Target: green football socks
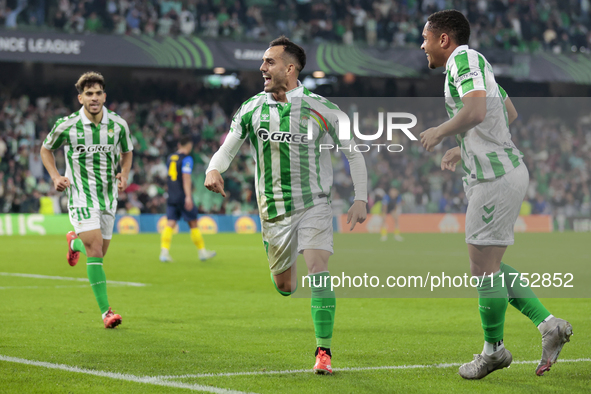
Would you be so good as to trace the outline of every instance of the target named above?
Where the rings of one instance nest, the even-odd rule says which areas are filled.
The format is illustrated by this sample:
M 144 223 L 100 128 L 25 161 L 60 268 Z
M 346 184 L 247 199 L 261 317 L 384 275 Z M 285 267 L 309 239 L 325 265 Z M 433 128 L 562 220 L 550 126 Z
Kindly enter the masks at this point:
M 482 279 L 482 285 L 478 287 L 479 299 L 479 308 L 484 336 L 485 341 L 491 343 L 499 342 L 503 339 L 504 331 L 505 314 L 508 303 L 507 289 L 503 285 L 502 281 L 500 277 L 501 270 L 491 277 L 486 275 Z
M 107 291 L 106 276 L 103 269 L 103 258 L 93 257 L 89 257 L 87 260 L 87 272 L 89 281 L 94 294 L 102 314 L 108 311 L 109 305 L 107 295 Z
M 278 292 L 283 296 L 289 296 L 293 293 L 292 292 L 288 292 L 282 291 L 280 290 L 275 282 L 273 273 L 271 272 L 270 271 L 271 279 L 272 281 L 277 292 Z M 295 290 L 294 291 L 295 293 Z
M 312 295 L 311 302 L 311 313 L 316 335 L 317 347 L 320 347 L 329 349 L 331 346 L 336 306 L 336 300 L 334 291 L 331 288 L 330 276 L 328 272 L 323 272 L 309 275 Z
M 71 247 L 73 251 L 77 252 L 81 252 L 85 255 L 87 255 L 85 247 L 81 239 L 79 238 L 75 238 L 71 243 Z
M 528 285 L 520 280 L 521 274 L 516 270 L 510 266 L 501 262 L 500 269 L 505 275 L 505 282 L 507 285 L 509 297 L 509 303 L 527 317 L 537 326 L 545 319 L 550 316 L 550 312 L 546 309 Z

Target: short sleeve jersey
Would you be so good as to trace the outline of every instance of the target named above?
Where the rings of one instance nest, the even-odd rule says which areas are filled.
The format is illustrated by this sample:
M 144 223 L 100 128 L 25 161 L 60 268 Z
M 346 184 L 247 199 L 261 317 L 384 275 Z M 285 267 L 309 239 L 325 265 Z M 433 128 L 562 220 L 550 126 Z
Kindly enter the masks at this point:
M 496 83 L 492 67 L 482 54 L 469 48 L 466 44 L 457 47 L 449 58 L 446 65 L 445 92 L 446 109 L 450 118 L 454 117 L 463 106 L 462 98 L 467 94 L 474 91 L 486 91 L 486 98 L 487 112 L 483 122 L 464 133 L 456 135 L 456 140 L 461 147 L 462 165 L 469 179 L 478 181 L 495 179 L 511 171 L 523 163 L 523 155 L 516 147 L 512 141 L 509 129 L 507 111 L 504 102 L 507 96 L 505 91 Z
M 133 150 L 133 144 L 127 122 L 117 114 L 103 107 L 103 117 L 99 125 L 94 125 L 86 116 L 83 108 L 69 116 L 59 119 L 44 141 L 43 146 L 47 149 L 52 151 L 64 146 L 66 159 L 66 176 L 71 180 L 71 186 L 68 190 L 70 208 L 79 208 L 116 209 L 118 194 L 118 181 L 115 177 L 119 162 L 120 152 L 129 152 Z

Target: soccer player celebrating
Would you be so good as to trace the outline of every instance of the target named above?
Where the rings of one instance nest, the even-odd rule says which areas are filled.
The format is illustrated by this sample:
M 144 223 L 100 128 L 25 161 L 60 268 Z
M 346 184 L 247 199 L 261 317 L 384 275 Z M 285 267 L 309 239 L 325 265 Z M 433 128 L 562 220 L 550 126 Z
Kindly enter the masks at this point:
M 79 93 L 78 100 L 83 107 L 78 111 L 66 117 L 59 119 L 45 140 L 40 152 L 43 163 L 53 181 L 55 189 L 61 192 L 66 191 L 69 197 L 68 207 L 70 220 L 75 231 L 67 234 L 68 249 L 67 260 L 72 267 L 77 264 L 81 252 L 87 255 L 87 272 L 90 283 L 102 314 L 105 328 L 114 328 L 122 322 L 121 316 L 112 311 L 108 301 L 106 277 L 103 268 L 103 259 L 107 252 L 111 240 L 117 205 L 118 192 L 127 188 L 127 181 L 131 166 L 133 146 L 127 122 L 117 114 L 106 109 L 104 105 L 106 98 L 104 77 L 99 73 L 87 72 L 82 75 L 75 85 Z M 66 167 L 66 176 L 61 176 L 56 167 L 53 151 L 65 145 Z M 116 171 L 121 161 L 121 173 Z
M 215 251 L 210 251 L 206 250 L 203 238 L 197 224 L 197 207 L 194 205 L 192 197 L 192 183 L 191 176 L 193 169 L 193 159 L 191 155 L 193 144 L 191 136 L 186 135 L 179 139 L 177 152 L 169 156 L 167 160 L 168 171 L 167 182 L 168 186 L 167 213 L 168 222 L 161 235 L 161 248 L 160 261 L 165 262 L 171 262 L 172 260 L 169 254 L 170 245 L 172 240 L 173 230 L 181 216 L 189 223 L 191 239 L 197 248 L 200 260 L 204 261 L 213 257 L 216 255 Z
M 501 261 L 507 246 L 514 243 L 513 231 L 529 181 L 528 171 L 522 159 L 523 155 L 515 146 L 511 139 L 509 124 L 516 116 L 516 112 L 502 89 L 497 85 L 491 66 L 481 54 L 469 48 L 470 24 L 461 12 L 454 10 L 446 10 L 431 14 L 424 28 L 422 48 L 427 56 L 429 68 L 446 67 L 445 90 L 446 107 L 450 120 L 421 134 L 421 141 L 426 151 L 431 151 L 447 136 L 455 136 L 459 146 L 446 152 L 441 163 L 441 168 L 453 170 L 460 160 L 465 171 L 464 186 L 469 203 L 467 208 L 465 229 L 472 275 L 480 277 L 483 285 L 478 288 L 480 313 L 485 341 L 482 353 L 474 356 L 474 360 L 461 366 L 458 373 L 465 379 L 479 379 L 498 369 L 508 367 L 512 361 L 512 354 L 504 347 L 503 338 L 505 314 L 508 302 L 517 308 L 535 324 L 542 335 L 542 357 L 535 374 L 541 375 L 555 363 L 562 348 L 572 334 L 572 327 L 567 321 L 554 317 L 541 303 L 526 283 L 516 283 L 512 286 L 504 287 L 500 275 L 519 274 L 516 270 Z
M 331 289 L 328 268 L 328 260 L 333 251 L 332 214 L 330 206 L 330 192 L 332 185 L 332 172 L 330 152 L 317 149 L 320 142 L 332 142 L 342 146 L 349 162 L 355 190 L 355 200 L 348 213 L 348 220 L 353 228 L 357 222 L 362 223 L 366 219 L 367 187 L 367 173 L 363 156 L 351 148 L 351 140 L 338 139 L 335 133 L 337 120 L 327 115 L 313 125 L 313 138 L 307 141 L 305 120 L 337 107 L 322 97 L 310 92 L 297 79 L 306 62 L 306 56 L 303 49 L 283 36 L 272 41 L 264 54 L 261 69 L 264 80 L 264 91 L 244 102 L 234 117 L 229 134 L 217 153 L 213 156 L 206 172 L 205 186 L 210 190 L 225 195 L 221 173 L 226 171 L 243 142 L 248 138 L 256 165 L 255 187 L 262 226 L 262 238 L 267 254 L 273 282 L 278 292 L 286 297 L 296 290 L 294 263 L 299 253 L 303 254 L 308 270 L 312 291 L 311 308 L 316 337 L 316 363 L 313 369 L 316 374 L 331 374 L 331 343 L 336 305 L 335 294 Z
M 397 188 L 391 187 L 388 193 L 384 193 L 384 196 L 382 200 L 382 214 L 383 220 L 381 230 L 381 241 L 387 241 L 387 235 L 388 233 L 386 219 L 388 214 L 392 215 L 394 222 L 394 239 L 399 242 L 404 241 L 400 234 L 399 220 L 401 209 L 401 197 Z

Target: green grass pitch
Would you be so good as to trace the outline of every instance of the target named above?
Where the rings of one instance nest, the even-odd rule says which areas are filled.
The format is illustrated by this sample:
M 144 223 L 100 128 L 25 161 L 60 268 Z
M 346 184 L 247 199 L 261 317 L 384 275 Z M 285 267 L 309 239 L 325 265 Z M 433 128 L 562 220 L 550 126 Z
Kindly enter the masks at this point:
M 221 234 L 204 237 L 208 248 L 218 251 L 216 259 L 201 263 L 187 233 L 174 235 L 171 253 L 175 263 L 159 263 L 159 234 L 115 235 L 104 263 L 108 281 L 148 283 L 145 287 L 109 284 L 108 295 L 112 308 L 123 316 L 123 324 L 114 330 L 105 330 L 94 298 L 87 282 L 0 275 L 0 393 L 178 393 L 201 388 L 213 392 L 233 391 L 263 393 L 324 393 L 461 392 L 566 393 L 591 392 L 591 300 L 587 298 L 542 300 L 550 311 L 572 322 L 575 334 L 563 350 L 558 363 L 543 377 L 536 377 L 533 363 L 514 363 L 511 368 L 496 372 L 480 381 L 464 381 L 457 373 L 457 366 L 434 365 L 465 363 L 482 350 L 483 339 L 476 299 L 462 298 L 338 298 L 333 344 L 333 376 L 317 376 L 307 371 L 313 367 L 315 346 L 309 299 L 282 297 L 273 288 L 260 235 Z M 0 237 L 0 272 L 86 278 L 85 256 L 75 268 L 67 265 L 65 236 Z M 405 234 L 405 242 L 379 242 L 379 235 L 336 234 L 334 262 L 341 258 L 339 251 L 348 249 L 354 236 L 373 251 L 382 249 L 392 258 L 430 266 L 435 258 L 469 265 L 462 234 L 425 235 Z M 521 264 L 535 265 L 536 261 L 574 259 L 586 264 L 590 261 L 589 234 L 516 234 L 516 245 L 509 248 L 505 261 L 519 269 Z M 541 353 L 541 337 L 532 323 L 509 305 L 505 329 L 505 343 L 516 361 L 537 361 Z M 52 364 L 41 366 L 6 361 L 8 357 Z M 84 369 L 87 373 L 48 368 L 57 364 Z M 211 376 L 150 379 L 146 377 L 211 374 Z M 398 369 L 366 369 L 390 366 Z M 239 375 L 221 375 L 238 372 L 251 373 Z M 292 370 L 297 372 L 265 373 Z

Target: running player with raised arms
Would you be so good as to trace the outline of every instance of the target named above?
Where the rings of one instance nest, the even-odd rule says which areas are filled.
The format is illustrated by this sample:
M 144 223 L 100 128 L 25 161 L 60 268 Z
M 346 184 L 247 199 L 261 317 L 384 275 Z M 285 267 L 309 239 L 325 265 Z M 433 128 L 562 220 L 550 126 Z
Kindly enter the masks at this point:
M 308 141 L 304 119 L 323 114 L 323 110 L 336 110 L 336 106 L 302 86 L 297 77 L 307 63 L 304 50 L 283 36 L 271 42 L 263 57 L 262 70 L 265 90 L 244 102 L 234 117 L 230 131 L 224 143 L 212 158 L 207 170 L 205 186 L 210 190 L 224 195 L 222 174 L 228 167 L 244 141 L 249 138 L 256 165 L 255 187 L 262 226 L 263 243 L 266 249 L 273 282 L 280 295 L 288 296 L 296 290 L 294 263 L 299 252 L 303 254 L 312 286 L 311 312 L 316 336 L 316 363 L 313 369 L 316 374 L 331 374 L 331 344 L 336 304 L 334 292 L 331 288 L 327 262 L 333 251 L 332 212 L 330 206 L 330 192 L 332 185 L 332 169 L 330 152 L 317 149 L 320 142 L 331 142 L 342 146 L 350 165 L 355 192 L 355 200 L 347 215 L 352 228 L 366 219 L 367 185 L 367 173 L 363 156 L 351 148 L 352 140 L 339 140 L 336 134 L 337 118 L 328 115 L 313 125 L 313 138 Z
M 209 259 L 216 255 L 215 251 L 210 251 L 206 250 L 203 238 L 198 226 L 198 212 L 192 197 L 192 182 L 191 178 L 194 164 L 191 154 L 193 147 L 192 137 L 187 135 L 180 138 L 177 151 L 168 157 L 167 162 L 168 171 L 167 178 L 168 193 L 167 202 L 167 225 L 163 230 L 161 236 L 161 248 L 160 261 L 165 262 L 172 262 L 169 251 L 172 242 L 173 230 L 181 217 L 186 220 L 190 228 L 190 236 L 192 241 L 198 249 L 198 255 L 201 261 Z
M 516 110 L 496 82 L 491 65 L 481 54 L 469 48 L 470 24 L 461 12 L 454 10 L 445 10 L 430 15 L 423 31 L 424 42 L 421 46 L 427 56 L 429 68 L 445 67 L 445 104 L 450 120 L 421 134 L 421 142 L 427 151 L 432 151 L 446 136 L 455 136 L 459 146 L 446 152 L 441 163 L 441 168 L 453 170 L 460 159 L 466 175 L 463 180 L 468 202 L 465 228 L 472 275 L 482 278 L 482 286 L 478 287 L 480 313 L 485 340 L 483 352 L 474 356 L 474 360 L 461 366 L 459 372 L 464 379 L 479 379 L 496 370 L 508 367 L 512 361 L 512 355 L 504 346 L 503 338 L 506 307 L 510 303 L 534 323 L 542 335 L 542 358 L 536 369 L 536 375 L 542 375 L 555 363 L 562 348 L 572 334 L 572 327 L 567 321 L 554 317 L 542 304 L 526 283 L 509 283 L 505 288 L 499 275 L 512 278 L 519 272 L 501 261 L 507 247 L 514 243 L 514 228 L 529 181 L 528 171 L 522 159 L 523 155 L 515 146 L 511 139 L 509 124 L 516 116 Z
M 87 255 L 87 272 L 90 283 L 101 312 L 105 328 L 114 328 L 122 322 L 121 316 L 112 311 L 107 298 L 107 283 L 102 264 L 111 240 L 117 206 L 118 192 L 127 189 L 127 181 L 132 163 L 133 147 L 127 122 L 118 115 L 104 107 L 106 98 L 104 77 L 97 72 L 87 72 L 81 76 L 75 85 L 79 93 L 78 99 L 83 108 L 69 116 L 59 119 L 45 140 L 40 152 L 43 163 L 53 181 L 56 191 L 66 191 L 69 197 L 68 207 L 70 221 L 76 231 L 67 233 L 68 250 L 67 261 L 72 267 L 77 264 L 81 252 Z M 65 145 L 66 167 L 66 176 L 61 176 L 56 167 L 53 151 Z M 120 163 L 122 172 L 116 172 Z

